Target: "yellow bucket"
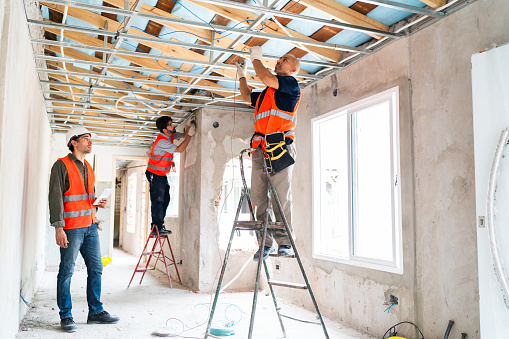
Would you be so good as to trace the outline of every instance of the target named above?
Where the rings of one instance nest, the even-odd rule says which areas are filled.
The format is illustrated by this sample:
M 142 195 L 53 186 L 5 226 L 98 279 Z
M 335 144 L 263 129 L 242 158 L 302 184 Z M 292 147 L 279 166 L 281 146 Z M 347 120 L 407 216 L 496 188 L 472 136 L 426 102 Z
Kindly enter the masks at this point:
M 407 339 L 407 338 L 396 336 L 392 336 L 388 338 L 386 339 Z
M 103 266 L 105 266 L 111 262 L 113 260 L 109 257 L 101 257 L 102 262 Z

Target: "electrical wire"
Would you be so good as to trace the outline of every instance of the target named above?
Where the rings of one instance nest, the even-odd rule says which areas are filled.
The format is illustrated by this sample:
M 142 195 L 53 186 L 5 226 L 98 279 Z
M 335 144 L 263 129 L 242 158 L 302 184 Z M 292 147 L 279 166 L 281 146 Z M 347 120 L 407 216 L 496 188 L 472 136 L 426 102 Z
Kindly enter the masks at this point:
M 305 323 L 313 324 L 317 325 L 321 325 L 321 323 L 320 322 L 316 322 L 304 320 L 292 317 L 282 314 L 279 315 L 282 317 L 283 317 L 293 320 Z
M 20 296 L 23 301 L 26 305 L 27 306 L 30 308 L 32 308 L 32 307 L 23 297 L 20 291 Z
M 421 331 L 417 325 L 411 322 L 407 321 L 403 321 L 403 322 L 398 323 L 389 328 L 384 334 L 382 338 L 383 339 L 385 339 L 385 335 L 386 336 L 388 332 L 390 336 L 391 333 L 396 333 L 396 326 L 400 325 L 401 324 L 407 323 L 413 325 L 418 330 L 421 335 L 421 339 L 424 339 L 424 336 Z
M 398 302 L 396 302 L 392 304 L 383 311 L 389 313 L 390 313 L 391 306 L 392 308 L 393 306 L 398 304 Z

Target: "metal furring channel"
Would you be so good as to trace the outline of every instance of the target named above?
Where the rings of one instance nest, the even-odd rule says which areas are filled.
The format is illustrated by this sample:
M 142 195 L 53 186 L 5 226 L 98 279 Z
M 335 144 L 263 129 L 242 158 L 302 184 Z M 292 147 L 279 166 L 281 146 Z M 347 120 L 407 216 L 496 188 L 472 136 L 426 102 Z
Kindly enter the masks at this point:
M 496 185 L 496 181 L 504 148 L 507 144 L 509 139 L 509 130 L 505 129 L 501 134 L 496 150 L 489 179 L 487 203 L 487 227 L 489 236 L 491 252 L 495 268 L 497 274 L 507 301 L 509 301 L 509 289 L 507 277 L 504 274 L 501 263 L 498 250 L 494 227 L 494 205 Z

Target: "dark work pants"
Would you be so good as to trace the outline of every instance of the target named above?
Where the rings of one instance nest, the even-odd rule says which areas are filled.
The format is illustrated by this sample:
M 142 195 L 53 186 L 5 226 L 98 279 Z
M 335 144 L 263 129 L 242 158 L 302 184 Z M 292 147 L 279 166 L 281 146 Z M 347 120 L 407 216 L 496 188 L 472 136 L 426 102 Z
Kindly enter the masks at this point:
M 151 206 L 152 224 L 156 225 L 160 228 L 163 226 L 167 208 L 168 208 L 170 201 L 170 187 L 168 183 L 167 176 L 161 176 L 148 171 L 146 171 L 146 176 L 149 183 Z

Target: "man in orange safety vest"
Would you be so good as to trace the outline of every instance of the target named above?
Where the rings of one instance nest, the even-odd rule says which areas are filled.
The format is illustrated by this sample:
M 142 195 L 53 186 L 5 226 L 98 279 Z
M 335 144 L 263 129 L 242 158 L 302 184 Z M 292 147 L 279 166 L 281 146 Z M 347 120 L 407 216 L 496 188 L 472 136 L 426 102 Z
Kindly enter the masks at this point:
M 246 82 L 247 66 L 245 62 L 236 64 L 239 76 L 240 90 L 243 100 L 255 107 L 254 120 L 255 133 L 252 138 L 251 147 L 262 147 L 265 150 L 254 152 L 252 162 L 251 195 L 252 201 L 256 208 L 256 218 L 261 221 L 265 220 L 268 199 L 267 194 L 267 180 L 263 170 L 263 162 L 265 161 L 271 173 L 271 180 L 278 195 L 285 216 L 291 230 L 292 220 L 292 201 L 291 182 L 293 166 L 296 157 L 294 129 L 296 125 L 296 116 L 301 94 L 298 82 L 294 76 L 299 72 L 300 64 L 297 58 L 291 54 L 285 54 L 277 62 L 275 68 L 275 75 L 268 70 L 262 63 L 262 47 L 256 46 L 250 48 L 250 57 L 255 72 L 258 77 L 267 87 L 261 92 L 253 92 Z M 275 242 L 278 246 L 278 256 L 285 256 L 292 255 L 293 251 L 289 236 L 280 232 L 270 232 L 265 242 L 262 257 L 264 261 L 274 249 Z M 278 208 L 275 205 L 273 209 L 277 222 L 283 220 Z M 254 256 L 254 260 L 259 260 L 260 254 L 258 251 Z
M 49 187 L 49 199 L 50 223 L 55 229 L 56 244 L 60 247 L 60 263 L 57 278 L 57 304 L 60 311 L 61 329 L 67 332 L 74 332 L 78 329 L 71 314 L 72 306 L 70 285 L 77 257 L 80 252 L 87 267 L 87 290 L 88 314 L 87 323 L 92 324 L 97 323 L 110 324 L 118 322 L 119 318 L 111 315 L 105 311 L 100 300 L 101 292 L 103 264 L 102 263 L 99 237 L 95 214 L 98 208 L 106 208 L 108 204 L 108 199 L 103 199 L 95 205 L 95 176 L 92 168 L 84 157 L 92 151 L 92 135 L 84 126 L 77 126 L 70 129 L 66 135 L 66 143 L 71 152 L 65 157 L 58 159 L 52 166 Z

